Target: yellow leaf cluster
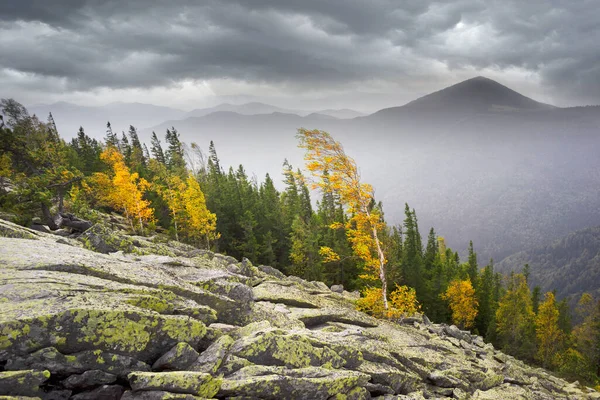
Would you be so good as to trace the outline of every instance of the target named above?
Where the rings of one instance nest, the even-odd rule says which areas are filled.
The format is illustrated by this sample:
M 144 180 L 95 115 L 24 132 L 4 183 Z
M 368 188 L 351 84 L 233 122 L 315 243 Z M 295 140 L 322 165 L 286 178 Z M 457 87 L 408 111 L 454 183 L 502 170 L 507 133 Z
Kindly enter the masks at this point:
M 450 283 L 445 293 L 441 294 L 441 298 L 447 301 L 452 312 L 452 319 L 455 324 L 462 328 L 468 328 L 472 327 L 477 313 L 478 302 L 475 296 L 475 291 L 469 278 L 465 280 L 455 280 Z
M 396 289 L 390 295 L 390 305 L 386 311 L 383 300 L 383 293 L 381 288 L 371 287 L 367 287 L 363 292 L 363 296 L 358 300 L 356 305 L 358 310 L 365 312 L 378 318 L 397 319 L 413 315 L 421 311 L 421 307 L 417 301 L 415 289 L 404 286 L 396 285 Z
M 93 177 L 94 186 L 98 187 L 101 191 L 100 196 L 104 203 L 113 208 L 122 211 L 132 226 L 134 221 L 139 222 L 140 229 L 143 229 L 143 224 L 153 220 L 153 211 L 150 207 L 150 202 L 144 199 L 144 194 L 150 185 L 145 179 L 139 177 L 138 173 L 131 173 L 124 161 L 123 155 L 114 148 L 110 147 L 101 153 L 101 159 L 105 162 L 112 168 L 112 172 L 111 177 L 103 173 L 95 173 Z
M 334 250 L 327 246 L 322 246 L 319 251 L 319 254 L 322 258 L 324 263 L 335 262 L 340 261 L 340 257 Z

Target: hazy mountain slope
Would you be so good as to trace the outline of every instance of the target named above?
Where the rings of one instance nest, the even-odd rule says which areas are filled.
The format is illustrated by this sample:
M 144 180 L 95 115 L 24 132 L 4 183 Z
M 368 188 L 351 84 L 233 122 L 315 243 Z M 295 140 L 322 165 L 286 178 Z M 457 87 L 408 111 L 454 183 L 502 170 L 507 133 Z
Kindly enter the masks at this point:
M 86 132 L 93 137 L 101 138 L 105 135 L 107 121 L 110 121 L 115 132 L 127 131 L 132 124 L 139 129 L 157 124 L 167 119 L 179 119 L 186 113 L 182 110 L 140 103 L 123 103 L 119 102 L 97 107 L 88 107 L 64 102 L 60 102 L 48 105 L 44 104 L 27 107 L 29 112 L 36 115 L 41 119 L 45 121 L 51 111 L 60 134 L 64 137 L 70 138 L 75 136 L 80 126 L 83 126 Z
M 497 267 L 502 272 L 518 271 L 522 270 L 524 264 L 528 263 L 531 268 L 531 284 L 540 286 L 544 292 L 556 289 L 559 297 L 573 296 L 577 298 L 584 292 L 600 294 L 600 226 L 574 232 L 548 245 L 517 253 L 504 259 Z

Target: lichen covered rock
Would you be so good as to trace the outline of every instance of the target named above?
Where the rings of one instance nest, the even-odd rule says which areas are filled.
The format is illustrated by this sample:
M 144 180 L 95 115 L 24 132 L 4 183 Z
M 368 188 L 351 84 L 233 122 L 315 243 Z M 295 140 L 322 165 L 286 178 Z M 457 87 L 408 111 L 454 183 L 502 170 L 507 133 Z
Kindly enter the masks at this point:
M 324 284 L 286 276 L 270 266 L 255 267 L 249 262 L 179 244 L 160 237 L 144 238 L 99 226 L 78 240 L 31 230 L 0 220 L 0 398 L 80 399 L 111 399 L 136 400 L 221 398 L 226 399 L 335 399 L 339 400 L 452 398 L 457 399 L 599 399 L 600 393 L 576 384 L 570 384 L 539 368 L 533 368 L 496 350 L 477 336 L 453 326 L 433 324 L 424 315 L 397 323 L 375 319 L 355 309 L 356 296 L 336 287 L 334 292 Z M 92 243 L 92 235 L 118 252 L 98 253 L 99 245 Z M 121 221 L 112 216 L 108 222 L 119 228 Z
M 0 372 L 0 393 L 7 395 L 30 396 L 35 396 L 41 394 L 40 386 L 52 376 L 48 370 L 20 370 L 18 371 L 10 371 Z
M 345 394 L 357 387 L 365 386 L 369 379 L 368 375 L 353 371 L 335 370 L 313 367 L 294 369 L 287 369 L 283 367 L 255 366 L 249 366 L 242 369 L 223 380 L 218 396 L 231 396 L 235 395 L 249 398 L 272 399 L 305 399 L 324 400 L 339 394 Z
M 182 371 L 174 372 L 133 372 L 128 377 L 129 382 L 133 391 L 163 391 L 175 393 L 189 394 L 206 398 L 211 398 L 218 392 L 221 384 L 221 378 L 214 378 L 209 374 L 200 372 Z
M 162 356 L 152 365 L 152 369 L 156 371 L 171 370 L 184 370 L 200 357 L 198 352 L 186 342 L 180 342 Z

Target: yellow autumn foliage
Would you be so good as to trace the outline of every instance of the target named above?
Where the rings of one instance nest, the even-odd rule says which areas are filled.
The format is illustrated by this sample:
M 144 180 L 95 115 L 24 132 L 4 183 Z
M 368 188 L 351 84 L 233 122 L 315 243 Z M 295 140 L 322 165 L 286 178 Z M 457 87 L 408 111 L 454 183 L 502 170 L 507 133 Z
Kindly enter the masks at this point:
M 560 329 L 558 324 L 559 316 L 559 312 L 554 295 L 551 291 L 545 294 L 545 299 L 539 306 L 538 312 L 535 318 L 535 327 L 537 343 L 537 358 L 545 368 L 554 367 L 557 361 L 556 357 L 558 354 L 564 339 L 564 334 Z
M 388 309 L 387 290 L 387 282 L 385 272 L 385 266 L 387 262 L 378 234 L 386 228 L 378 209 L 370 207 L 375 195 L 372 186 L 361 182 L 358 168 L 354 160 L 346 155 L 341 144 L 333 139 L 326 131 L 299 129 L 297 135 L 300 140 L 299 147 L 306 150 L 305 159 L 307 163 L 307 168 L 316 180 L 312 187 L 332 191 L 338 195 L 341 203 L 345 206 L 349 218 L 346 224 L 346 234 L 355 255 L 363 261 L 365 268 L 365 273 L 359 277 L 368 280 L 380 280 L 382 286 L 381 293 L 384 309 Z M 330 248 L 321 251 L 330 260 L 335 259 Z
M 452 314 L 453 323 L 463 329 L 472 327 L 478 311 L 478 302 L 475 296 L 475 291 L 469 278 L 462 280 L 455 280 L 450 283 L 445 293 L 443 293 L 439 296 L 444 300 L 448 301 Z
M 95 173 L 92 178 L 93 185 L 100 190 L 99 196 L 101 201 L 110 207 L 122 211 L 134 230 L 134 221 L 139 224 L 140 230 L 143 230 L 144 223 L 147 223 L 153 220 L 153 211 L 150 207 L 150 202 L 144 199 L 144 194 L 150 185 L 145 179 L 139 177 L 138 173 L 131 173 L 125 162 L 122 154 L 112 147 L 109 147 L 101 153 L 101 159 L 112 168 L 112 173 L 109 175 L 102 173 Z
M 363 292 L 362 296 L 356 303 L 357 309 L 378 318 L 393 319 L 398 319 L 416 314 L 420 312 L 421 308 L 417 300 L 415 290 L 406 286 L 402 286 L 396 285 L 396 289 L 390 295 L 390 303 L 387 311 L 384 307 L 382 292 L 381 288 L 371 287 L 367 287 Z

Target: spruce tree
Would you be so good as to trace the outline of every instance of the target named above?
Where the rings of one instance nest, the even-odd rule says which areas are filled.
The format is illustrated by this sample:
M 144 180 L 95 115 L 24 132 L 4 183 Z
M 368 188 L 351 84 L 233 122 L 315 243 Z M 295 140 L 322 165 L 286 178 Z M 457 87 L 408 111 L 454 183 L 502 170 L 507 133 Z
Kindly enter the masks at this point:
M 151 151 L 153 158 L 162 164 L 166 164 L 165 157 L 160 140 L 158 138 L 155 132 L 153 130 L 151 138 Z
M 112 127 L 110 122 L 107 122 L 106 126 L 106 130 L 105 141 L 106 145 L 110 147 L 114 147 L 122 151 L 122 150 L 124 150 L 119 148 L 119 140 L 116 134 L 113 132 Z
M 472 239 L 469 243 L 468 254 L 467 269 L 467 273 L 471 281 L 475 286 L 477 281 L 478 275 L 478 268 L 477 255 L 474 249 Z
M 186 175 L 186 166 L 185 157 L 184 153 L 183 146 L 179 138 L 179 134 L 173 126 L 171 129 L 167 129 L 166 138 L 166 142 L 168 146 L 165 155 L 166 164 L 170 171 L 179 175 Z
M 142 175 L 147 165 L 147 161 L 144 155 L 143 149 L 137 133 L 137 130 L 134 126 L 130 125 L 128 133 L 129 135 L 131 146 L 131 155 L 129 159 L 130 165 L 131 168 Z
M 418 300 L 422 303 L 424 301 L 423 278 L 423 256 L 420 236 L 418 229 L 415 212 L 409 208 L 408 204 L 405 204 L 405 214 L 403 238 L 404 238 L 403 255 L 403 259 L 402 263 L 403 269 L 404 283 L 408 286 L 416 290 Z

